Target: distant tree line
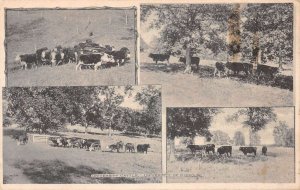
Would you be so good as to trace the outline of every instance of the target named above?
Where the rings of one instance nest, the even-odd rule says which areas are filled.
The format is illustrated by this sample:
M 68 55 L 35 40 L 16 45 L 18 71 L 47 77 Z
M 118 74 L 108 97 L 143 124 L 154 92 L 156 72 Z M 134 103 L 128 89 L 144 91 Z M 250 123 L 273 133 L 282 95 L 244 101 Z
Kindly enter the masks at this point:
M 132 86 L 124 87 L 43 87 L 15 88 L 8 88 L 4 89 L 4 101 L 6 105 L 4 113 L 4 124 L 8 125 L 12 123 L 17 123 L 28 131 L 35 131 L 41 133 L 47 133 L 52 130 L 61 130 L 67 123 L 76 124 L 80 124 L 86 128 L 91 127 L 105 129 L 109 129 L 109 135 L 111 135 L 111 130 L 117 130 L 125 132 L 133 132 L 141 134 L 161 134 L 161 94 L 160 89 L 155 86 L 145 86 L 137 90 Z M 134 93 L 134 100 L 139 103 L 142 109 L 134 109 L 120 106 L 124 101 L 125 97 L 132 97 Z

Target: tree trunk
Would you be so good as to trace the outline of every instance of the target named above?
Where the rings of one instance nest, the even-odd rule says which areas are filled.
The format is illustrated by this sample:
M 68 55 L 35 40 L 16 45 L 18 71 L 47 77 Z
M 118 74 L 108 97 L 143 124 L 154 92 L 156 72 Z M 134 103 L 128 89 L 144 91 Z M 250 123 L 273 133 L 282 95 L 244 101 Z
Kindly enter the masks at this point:
M 171 161 L 171 162 L 176 160 L 175 153 L 175 137 L 171 139 L 170 140 L 170 150 L 169 161 Z
M 186 52 L 186 67 L 184 73 L 191 73 L 192 69 L 191 71 L 191 48 L 188 46 L 187 45 Z
M 240 17 L 241 19 L 240 12 L 240 4 L 235 4 L 235 6 L 228 20 L 228 29 L 227 36 L 229 47 L 229 49 L 228 49 L 231 54 L 229 55 L 231 55 L 228 60 L 232 62 L 240 62 L 241 58 L 241 54 L 240 49 L 241 45 L 241 41 L 240 22 L 241 24 Z
M 85 134 L 87 134 L 88 130 L 88 126 L 89 125 L 85 124 Z
M 252 57 L 253 65 L 253 75 L 256 72 L 259 61 L 260 52 L 259 45 L 259 36 L 258 32 L 256 32 L 254 33 L 253 42 L 252 53 L 253 59 Z
M 108 134 L 110 138 L 112 135 L 112 128 L 110 123 L 109 130 L 109 134 Z

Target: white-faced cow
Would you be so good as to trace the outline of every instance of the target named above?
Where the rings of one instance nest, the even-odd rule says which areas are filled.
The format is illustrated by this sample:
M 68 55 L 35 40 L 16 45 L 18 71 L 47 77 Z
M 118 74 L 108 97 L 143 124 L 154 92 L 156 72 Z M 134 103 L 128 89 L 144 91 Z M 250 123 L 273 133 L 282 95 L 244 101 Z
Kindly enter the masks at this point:
M 25 70 L 28 68 L 26 67 L 37 68 L 37 63 L 36 54 L 24 54 L 22 55 L 17 55 L 15 59 L 15 62 L 21 65 L 21 67 Z
M 101 52 L 103 53 L 93 54 L 81 54 L 79 57 L 79 61 L 77 65 L 76 66 L 76 70 L 81 70 L 81 66 L 84 65 L 89 65 L 87 66 L 93 65 L 95 71 L 103 64 L 109 63 L 113 63 L 114 61 L 114 60 L 113 56 L 106 54 L 108 53 Z

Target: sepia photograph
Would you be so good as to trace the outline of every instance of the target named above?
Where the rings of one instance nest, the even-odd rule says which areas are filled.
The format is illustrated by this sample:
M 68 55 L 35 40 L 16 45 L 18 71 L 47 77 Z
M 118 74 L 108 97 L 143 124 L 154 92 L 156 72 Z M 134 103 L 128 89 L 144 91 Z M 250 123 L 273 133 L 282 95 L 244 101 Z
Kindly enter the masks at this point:
M 209 108 L 205 107 L 195 108 L 181 108 L 167 108 L 167 182 L 170 183 L 274 183 L 295 183 L 295 124 L 294 107 L 269 107 Z
M 106 183 L 110 184 L 135 183 L 161 183 L 162 179 L 161 104 L 161 89 L 160 85 L 128 86 L 95 86 L 83 87 L 79 86 L 69 87 L 17 87 L 3 88 L 3 184 L 99 184 Z
M 71 86 L 110 85 L 132 85 L 136 84 L 136 33 L 136 7 L 124 8 L 116 8 L 105 7 L 89 9 L 87 8 L 77 9 L 39 9 L 35 8 L 27 9 L 5 9 L 5 21 L 6 63 L 5 67 L 6 73 L 6 87 L 18 86 L 20 87 L 33 86 Z
M 163 100 L 167 106 L 175 107 L 190 106 L 293 106 L 293 75 L 294 71 L 293 62 L 293 3 L 254 4 L 141 4 L 141 12 L 140 67 L 140 84 L 163 84 Z

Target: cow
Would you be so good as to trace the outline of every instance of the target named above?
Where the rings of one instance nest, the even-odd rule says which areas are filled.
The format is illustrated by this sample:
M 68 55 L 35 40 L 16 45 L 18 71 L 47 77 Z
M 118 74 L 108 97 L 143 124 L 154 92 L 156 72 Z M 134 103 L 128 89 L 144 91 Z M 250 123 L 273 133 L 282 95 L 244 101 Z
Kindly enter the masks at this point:
M 101 150 L 101 146 L 100 143 L 93 142 L 89 147 L 89 151 L 94 151 L 99 150 L 97 151 Z
M 269 65 L 258 64 L 257 67 L 256 74 L 260 75 L 259 76 L 263 74 L 263 75 L 273 77 L 277 74 L 279 73 L 279 68 L 277 67 L 267 66 Z
M 194 154 L 198 151 L 205 151 L 206 149 L 206 145 L 188 145 L 187 148 L 189 148 L 191 150 L 192 154 Z
M 113 50 L 115 51 L 106 51 L 105 53 L 109 55 L 113 56 L 114 62 L 118 64 L 119 67 L 121 65 L 119 64 L 124 64 L 126 61 L 130 59 L 130 52 L 128 48 L 124 47 L 122 48 L 121 49 L 117 51 Z
M 17 142 L 17 146 L 18 145 L 24 144 L 23 145 L 27 144 L 28 140 L 28 136 L 25 134 L 21 135 L 20 135 L 17 140 L 18 140 Z
M 134 144 L 131 143 L 127 143 L 125 146 L 125 153 L 128 149 L 128 152 L 132 152 L 131 153 L 135 151 L 135 149 Z
M 118 154 L 120 151 L 120 149 L 123 149 L 124 143 L 121 141 L 118 142 L 109 146 L 109 149 L 112 151 L 117 150 Z
M 226 76 L 228 72 L 228 70 L 225 64 L 225 63 L 220 62 L 216 62 L 215 65 L 214 74 L 214 78 L 218 72 L 219 79 L 221 77 L 221 73 L 224 73 Z
M 43 50 L 45 51 L 41 52 L 41 55 L 38 61 L 39 61 L 41 65 L 51 65 L 51 50 Z
M 150 145 L 148 144 L 141 144 L 137 145 L 137 152 L 144 153 L 146 153 L 147 155 L 148 150 L 150 147 Z
M 232 71 L 234 75 L 238 75 L 240 72 L 244 72 L 246 75 L 250 74 L 252 68 L 253 68 L 252 64 L 247 63 L 235 62 L 227 62 L 225 65 L 228 70 Z
M 79 60 L 77 65 L 76 66 L 76 70 L 81 70 L 81 66 L 84 65 L 93 65 L 95 72 L 102 64 L 109 63 L 113 63 L 115 61 L 113 57 L 113 56 L 107 54 L 103 52 L 102 53 L 94 54 L 82 54 L 79 56 Z
M 45 52 L 49 49 L 46 47 L 42 47 L 44 48 L 41 48 L 37 50 L 36 49 L 36 53 L 37 65 L 44 65 L 44 60 L 42 59 L 45 59 Z
M 231 156 L 232 154 L 232 146 L 222 146 L 217 149 L 217 153 L 220 155 L 226 154 L 227 156 Z
M 247 155 L 249 152 L 249 154 L 254 153 L 255 157 L 256 155 L 257 148 L 255 147 L 250 147 L 252 146 L 248 147 L 241 147 L 240 146 L 239 151 L 242 151 L 244 155 Z
M 206 144 L 205 146 L 205 150 L 208 155 L 211 151 L 214 155 L 215 151 L 215 145 L 213 144 Z
M 170 54 L 155 54 L 151 53 L 150 52 L 149 57 L 152 58 L 152 59 L 157 65 L 158 61 L 163 61 L 161 62 L 166 61 L 167 61 L 168 65 L 169 64 Z
M 15 62 L 21 65 L 21 67 L 25 70 L 26 70 L 28 66 L 32 68 L 37 68 L 37 61 L 36 54 L 24 54 L 22 55 L 17 55 L 15 59 Z
M 262 148 L 262 155 L 268 156 L 267 155 L 267 148 L 268 147 L 264 146 Z
M 63 48 L 62 51 L 64 54 L 63 64 L 64 63 L 77 63 L 78 57 L 78 53 L 72 48 Z
M 192 70 L 198 71 L 199 69 L 200 58 L 198 57 L 191 57 L 191 64 Z M 181 62 L 185 64 L 186 64 L 186 57 L 180 57 L 179 60 L 179 62 Z

